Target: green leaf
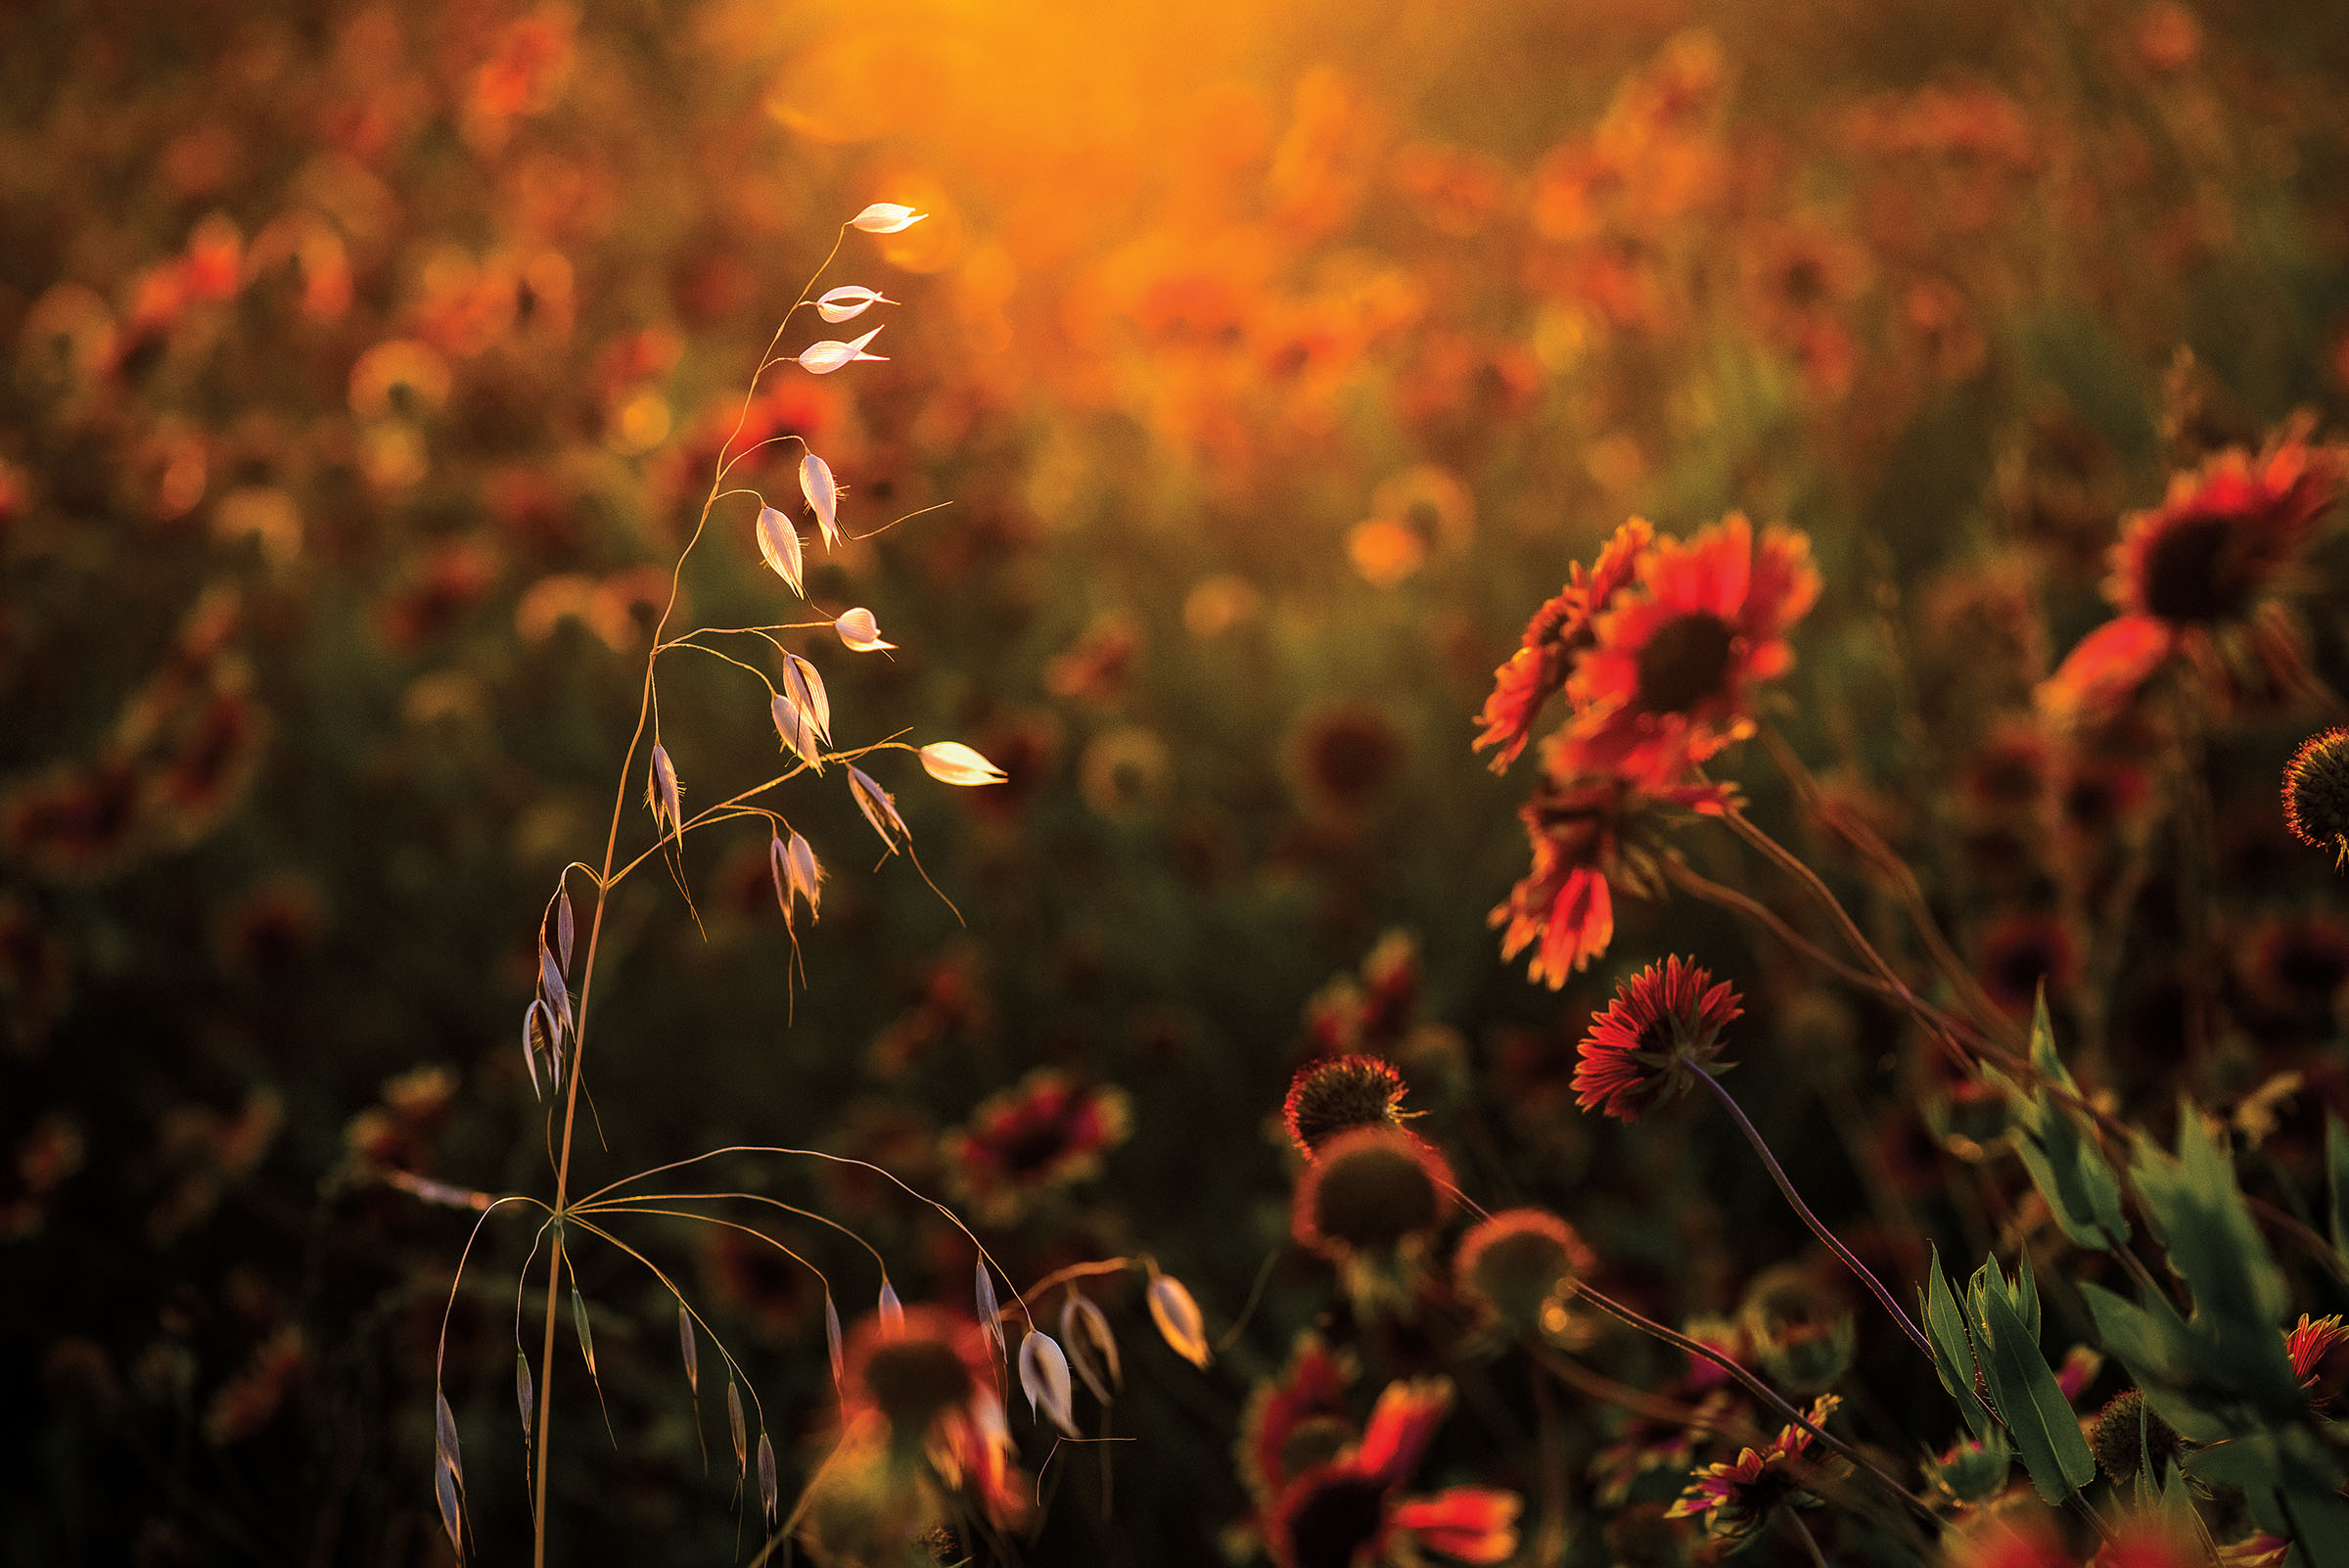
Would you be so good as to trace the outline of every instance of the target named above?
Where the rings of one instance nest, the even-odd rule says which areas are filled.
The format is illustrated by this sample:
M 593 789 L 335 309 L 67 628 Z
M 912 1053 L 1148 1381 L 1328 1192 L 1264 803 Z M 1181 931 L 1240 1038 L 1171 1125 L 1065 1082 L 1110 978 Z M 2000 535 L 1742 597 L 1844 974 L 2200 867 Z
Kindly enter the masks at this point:
M 2274 1337 L 2288 1309 L 2287 1287 L 2237 1185 L 2230 1152 L 2206 1131 L 2191 1103 L 2181 1101 L 2177 1155 L 2169 1157 L 2148 1141 L 2141 1142 L 2133 1169 L 2147 1208 L 2159 1221 L 2171 1264 L 2192 1294 L 2197 1318 L 2207 1318 L 2211 1337 L 2221 1340 L 2234 1335 Z
M 1951 1395 L 1977 1441 L 1987 1444 L 1998 1439 L 1997 1423 L 1974 1390 L 1975 1359 L 1967 1321 L 1943 1272 L 1936 1248 L 1930 1252 L 1928 1284 L 1922 1302 L 1924 1324 L 1933 1349 L 1936 1374 L 1947 1392 Z
M 1992 1397 L 2043 1500 L 2058 1504 L 2095 1478 L 2096 1464 L 2074 1414 L 2035 1339 L 2029 1335 L 2005 1289 L 1982 1291 L 1982 1364 Z
M 2002 1089 L 2018 1112 L 2019 1127 L 2014 1148 L 2061 1230 L 2076 1246 L 2106 1251 L 2127 1243 L 2132 1233 L 2123 1213 L 2119 1177 L 2105 1158 L 2093 1130 L 2071 1107 L 2043 1088 L 2027 1094 L 2001 1074 L 1986 1071 L 1984 1076 Z M 2054 1047 L 2043 988 L 2035 1007 L 2030 1049 L 2032 1063 L 2045 1079 L 2076 1093 L 2077 1089 Z

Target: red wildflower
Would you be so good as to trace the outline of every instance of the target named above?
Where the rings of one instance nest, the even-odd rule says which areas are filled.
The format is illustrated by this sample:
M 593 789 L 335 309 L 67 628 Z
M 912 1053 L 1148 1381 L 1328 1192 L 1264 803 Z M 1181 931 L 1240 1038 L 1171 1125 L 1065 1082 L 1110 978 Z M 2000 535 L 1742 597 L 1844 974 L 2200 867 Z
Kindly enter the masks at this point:
M 1687 1090 L 1692 1073 L 1708 1071 L 1719 1052 L 1721 1032 L 1741 1014 L 1737 993 L 1727 982 L 1714 984 L 1708 971 L 1674 954 L 1662 964 L 1650 964 L 1623 984 L 1605 1012 L 1596 1016 L 1583 1041 L 1574 1083 L 1580 1106 L 1632 1123 L 1648 1109 Z
M 1572 564 L 1569 582 L 1534 615 L 1522 635 L 1521 646 L 1495 671 L 1495 688 L 1475 721 L 1484 726 L 1471 749 L 1499 748 L 1490 765 L 1496 773 L 1504 771 L 1523 751 L 1544 703 L 1565 687 L 1578 660 L 1593 645 L 1593 622 L 1632 581 L 1652 539 L 1652 525 L 1635 517 L 1620 527 L 1601 549 L 1594 566 L 1587 571 L 1580 562 Z
M 1267 1546 L 1278 1568 L 1364 1568 L 1388 1560 L 1395 1545 L 1409 1543 L 1471 1564 L 1497 1564 L 1515 1554 L 1518 1543 L 1514 1522 L 1523 1505 L 1516 1494 L 1490 1488 L 1456 1487 L 1423 1499 L 1396 1497 L 1451 1404 L 1451 1387 L 1443 1379 L 1390 1384 L 1378 1401 L 1359 1442 L 1287 1485 L 1269 1511 Z
M 1316 1337 L 1301 1336 L 1286 1371 L 1278 1380 L 1262 1383 L 1252 1395 L 1242 1416 L 1238 1456 L 1240 1472 L 1264 1508 L 1269 1508 L 1294 1478 L 1335 1457 L 1355 1442 L 1355 1428 L 1345 1412 L 1344 1392 L 1351 1375 L 1348 1367 Z
M 2299 1378 L 2304 1389 L 2315 1390 L 2325 1363 L 2330 1354 L 2349 1340 L 2349 1331 L 2339 1314 L 2314 1319 L 2304 1313 L 2295 1327 L 2285 1332 L 2285 1348 L 2295 1375 Z
M 983 1212 L 999 1219 L 1011 1217 L 1036 1195 L 1082 1180 L 1099 1171 L 1102 1154 L 1126 1140 L 1130 1124 L 1127 1096 L 1112 1086 L 1080 1087 L 1052 1069 L 1038 1069 L 1014 1087 L 990 1097 L 975 1109 L 968 1128 L 947 1136 L 945 1150 L 959 1184 Z
M 996 1523 L 1017 1523 L 1026 1513 L 1026 1495 L 1011 1464 L 1012 1445 L 997 1387 L 991 1343 L 985 1329 L 974 1320 L 933 1306 L 904 1307 L 902 1321 L 894 1323 L 877 1314 L 861 1320 L 846 1339 L 842 1387 L 845 1433 L 886 1433 L 888 1457 L 897 1466 L 923 1459 L 950 1487 L 969 1488 Z
M 1712 1464 L 1692 1474 L 1689 1486 L 1667 1511 L 1671 1518 L 1703 1514 L 1706 1531 L 1717 1538 L 1739 1541 L 1754 1534 L 1781 1504 L 1808 1506 L 1816 1501 L 1805 1488 L 1812 1469 L 1807 1454 L 1814 1438 L 1806 1428 L 1789 1424 L 1763 1450 L 1743 1449 L 1735 1460 Z M 1807 1414 L 1814 1426 L 1822 1426 L 1840 1402 L 1832 1394 L 1820 1396 Z
M 2114 715 L 2173 661 L 2184 660 L 2202 669 L 2222 695 L 2295 690 L 2307 682 L 2301 633 L 2286 605 L 2292 578 L 2319 519 L 2340 498 L 2349 463 L 2335 447 L 2313 445 L 2295 429 L 2255 457 L 2239 446 L 2219 453 L 2194 471 L 2175 476 L 2163 504 L 2131 517 L 2113 553 L 2114 571 L 2105 592 L 2123 614 L 2084 639 L 2041 689 L 2041 704 L 2062 718 L 2097 720 Z
M 1786 672 L 1794 659 L 1785 635 L 1815 603 L 1822 586 L 1804 534 L 1777 526 L 1765 530 L 1757 548 L 1751 524 L 1739 513 L 1684 541 L 1663 539 L 1639 559 L 1637 583 L 1594 620 L 1594 645 L 1576 667 L 1566 688 L 1579 713 L 1566 736 L 1571 772 L 1622 773 L 1646 783 L 1666 784 L 1753 730 L 1749 687 Z
M 1733 792 L 1726 785 L 1672 784 L 1645 790 L 1621 777 L 1579 779 L 1563 786 L 1545 778 L 1520 812 L 1532 844 L 1533 867 L 1489 917 L 1489 924 L 1504 928 L 1501 955 L 1508 960 L 1538 941 L 1528 977 L 1556 989 L 1605 950 L 1613 935 L 1612 885 L 1641 898 L 1656 897 L 1662 887 L 1662 835 L 1679 809 L 1718 816 L 1728 806 Z

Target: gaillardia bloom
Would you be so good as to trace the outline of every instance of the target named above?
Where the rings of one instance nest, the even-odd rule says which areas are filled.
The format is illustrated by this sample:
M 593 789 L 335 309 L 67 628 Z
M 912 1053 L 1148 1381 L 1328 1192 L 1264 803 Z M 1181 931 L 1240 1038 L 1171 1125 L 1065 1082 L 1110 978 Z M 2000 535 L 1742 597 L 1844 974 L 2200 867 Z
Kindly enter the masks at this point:
M 2335 727 L 2308 739 L 2297 751 L 2284 770 L 2282 797 L 2285 826 L 2295 839 L 2312 847 L 2335 851 L 2336 869 L 2349 861 L 2349 730 Z
M 998 1220 L 1010 1219 L 1034 1198 L 1096 1175 L 1104 1153 L 1127 1138 L 1130 1118 L 1126 1094 L 1111 1086 L 1081 1087 L 1049 1068 L 1034 1071 L 1015 1087 L 990 1097 L 975 1109 L 968 1127 L 947 1136 L 944 1149 L 957 1184 L 983 1213 Z
M 1510 1329 L 1528 1333 L 1541 1325 L 1546 1308 L 1595 1266 L 1595 1257 L 1569 1224 L 1547 1211 L 1527 1208 L 1498 1212 L 1472 1228 L 1462 1240 L 1454 1260 L 1455 1286 L 1462 1296 Z
M 1313 1335 L 1302 1335 L 1281 1377 L 1262 1383 L 1253 1392 L 1244 1410 L 1236 1454 L 1241 1474 L 1262 1509 L 1268 1510 L 1295 1478 L 1333 1459 L 1358 1440 L 1355 1427 L 1345 1408 L 1345 1391 L 1352 1378 L 1351 1367 Z
M 1764 1450 L 1743 1449 L 1735 1460 L 1712 1464 L 1694 1473 L 1685 1492 L 1667 1511 L 1672 1518 L 1702 1515 L 1707 1533 L 1719 1539 L 1734 1541 L 1750 1537 L 1782 1505 L 1814 1506 L 1818 1499 L 1808 1489 L 1814 1467 L 1807 1454 L 1814 1439 L 1808 1429 L 1789 1424 Z M 1834 1395 L 1821 1395 L 1806 1414 L 1814 1426 L 1822 1426 L 1840 1402 Z
M 1495 688 L 1475 721 L 1483 726 L 1472 749 L 1498 748 L 1490 764 L 1495 772 L 1503 772 L 1522 752 L 1546 701 L 1565 687 L 1577 660 L 1593 645 L 1592 622 L 1633 579 L 1640 557 L 1652 539 L 1652 526 L 1635 517 L 1623 525 L 1602 548 L 1592 569 L 1574 562 L 1568 583 L 1537 611 L 1522 634 L 1521 645 L 1495 672 Z
M 1279 1568 L 1375 1568 L 1406 1543 L 1471 1564 L 1498 1564 L 1515 1554 L 1518 1544 L 1515 1522 L 1523 1503 L 1514 1493 L 1482 1487 L 1455 1487 L 1422 1499 L 1397 1496 L 1451 1404 L 1451 1384 L 1434 1379 L 1390 1384 L 1380 1397 L 1359 1441 L 1287 1484 L 1272 1506 L 1266 1523 L 1267 1550 Z
M 1027 1512 L 1027 1495 L 1012 1461 L 1013 1448 L 996 1381 L 991 1340 L 980 1323 L 938 1308 L 918 1306 L 867 1316 L 848 1336 L 842 1367 L 843 1453 L 864 1453 L 874 1486 L 908 1499 L 933 1477 L 949 1490 L 965 1492 L 1000 1526 L 1019 1522 Z
M 2339 448 L 2310 444 L 2302 432 L 2293 430 L 2255 457 L 2239 446 L 2219 453 L 2193 472 L 2176 475 L 2163 504 L 2131 517 L 2114 551 L 2114 571 L 2105 590 L 2122 614 L 2082 640 L 2040 690 L 2041 705 L 2060 719 L 2096 721 L 2114 715 L 2176 658 L 2200 669 L 2215 695 L 2297 694 L 2307 683 L 2302 631 L 2287 604 L 2296 573 L 2318 522 L 2340 496 L 2349 466 Z
M 1719 815 L 1728 807 L 1733 792 L 1727 785 L 1680 783 L 1644 789 L 1622 777 L 1583 778 L 1561 785 L 1546 777 L 1520 811 L 1533 851 L 1532 868 L 1489 917 L 1489 924 L 1503 928 L 1502 954 L 1505 961 L 1532 945 L 1529 977 L 1555 990 L 1606 949 L 1614 931 L 1612 889 L 1617 886 L 1637 897 L 1654 898 L 1662 892 L 1666 833 L 1682 811 Z
M 1293 1227 L 1297 1240 L 1340 1262 L 1358 1255 L 1389 1257 L 1432 1234 L 1450 1211 L 1455 1191 L 1451 1172 L 1440 1152 L 1396 1126 L 1370 1126 L 1344 1132 L 1327 1140 L 1300 1176 L 1294 1198 Z
M 1575 668 L 1566 689 L 1578 712 L 1565 736 L 1570 772 L 1625 774 L 1639 782 L 1665 785 L 1752 731 L 1751 688 L 1787 671 L 1794 660 L 1786 635 L 1813 606 L 1822 589 L 1806 535 L 1779 526 L 1765 530 L 1758 542 L 1748 519 L 1734 513 L 1686 540 L 1661 539 L 1639 558 L 1637 581 L 1593 622 L 1594 645 Z
M 1400 1126 L 1405 1085 L 1398 1069 L 1380 1056 L 1350 1054 L 1310 1061 L 1296 1073 L 1284 1103 L 1284 1121 L 1294 1144 L 1310 1160 L 1330 1137 L 1363 1127 Z
M 1663 964 L 1650 964 L 1623 984 L 1605 1011 L 1594 1018 L 1580 1047 L 1580 1061 L 1573 1079 L 1579 1105 L 1632 1123 L 1648 1109 L 1687 1091 L 1695 1072 L 1711 1072 L 1721 1047 L 1721 1032 L 1741 1014 L 1737 993 L 1727 982 L 1714 983 L 1708 970 L 1673 954 Z

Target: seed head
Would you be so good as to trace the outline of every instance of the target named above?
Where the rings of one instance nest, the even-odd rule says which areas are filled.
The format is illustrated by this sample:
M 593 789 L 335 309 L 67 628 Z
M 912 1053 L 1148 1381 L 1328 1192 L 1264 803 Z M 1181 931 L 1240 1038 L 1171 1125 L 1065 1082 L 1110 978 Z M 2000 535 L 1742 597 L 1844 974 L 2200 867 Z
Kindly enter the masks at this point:
M 2146 1449 L 2156 1459 L 2176 1456 L 2182 1447 L 2178 1432 L 2146 1406 L 2142 1391 L 2134 1388 L 2122 1392 L 2107 1403 L 2095 1425 L 2091 1445 L 2099 1467 L 2117 1483 L 2135 1476 L 2144 1461 Z
M 2303 844 L 2335 851 L 2337 870 L 2349 862 L 2349 729 L 2335 727 L 2306 740 L 2284 770 L 2282 800 L 2286 829 Z
M 1284 1104 L 1284 1118 L 1292 1140 L 1310 1160 L 1329 1138 L 1359 1128 L 1401 1125 L 1401 1104 L 1406 1088 L 1399 1071 L 1384 1058 L 1363 1054 L 1352 1054 L 1312 1061 L 1296 1074 Z

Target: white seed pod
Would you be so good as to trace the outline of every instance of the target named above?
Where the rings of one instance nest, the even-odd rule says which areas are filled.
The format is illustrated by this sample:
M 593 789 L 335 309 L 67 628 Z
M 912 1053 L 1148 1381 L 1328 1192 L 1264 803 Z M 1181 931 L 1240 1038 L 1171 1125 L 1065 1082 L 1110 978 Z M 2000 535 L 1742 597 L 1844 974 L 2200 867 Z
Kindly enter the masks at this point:
M 1154 1322 L 1170 1347 L 1196 1366 L 1204 1369 L 1213 1355 L 1205 1336 L 1203 1315 L 1189 1290 L 1172 1275 L 1156 1273 L 1147 1288 L 1147 1305 Z
M 841 540 L 837 512 L 840 488 L 826 461 L 810 451 L 805 454 L 800 465 L 799 480 L 803 494 L 818 522 L 820 531 L 828 549 L 837 548 Z
M 518 1350 L 516 1371 L 516 1394 L 527 1445 L 530 1437 L 532 1419 L 535 1412 L 534 1384 L 527 1355 Z
M 870 610 L 860 607 L 851 609 L 835 620 L 834 627 L 844 645 L 855 653 L 889 650 L 898 646 L 880 638 L 876 618 Z
M 831 712 L 827 693 L 820 671 L 808 661 L 797 655 L 785 653 L 783 669 L 784 689 L 807 719 L 819 739 L 827 745 L 831 742 Z
M 678 1310 L 678 1323 L 682 1356 L 689 1382 L 689 1388 L 698 1399 L 698 1342 L 691 1314 L 681 1301 Z
M 738 1467 L 738 1474 L 747 1468 L 748 1458 L 747 1427 L 738 1384 L 730 1373 L 727 1394 L 727 1401 L 730 1437 Z
M 823 873 L 810 845 L 805 836 L 794 830 L 785 850 L 785 868 L 790 889 L 806 899 L 812 919 L 820 913 L 820 883 Z
M 864 232 L 881 235 L 899 232 L 928 216 L 903 204 L 874 203 L 864 208 L 851 220 L 851 225 Z
M 460 1561 L 463 1557 L 461 1515 L 456 1479 L 444 1464 L 435 1465 L 437 1499 L 445 1531 Z
M 567 975 L 572 962 L 576 927 L 573 905 L 566 884 L 559 886 L 556 903 L 556 927 L 557 948 L 561 969 Z
M 884 1333 L 894 1337 L 904 1332 L 905 1314 L 894 1284 L 885 1278 L 880 1291 L 877 1308 L 879 1322 Z
M 807 715 L 798 707 L 787 693 L 778 693 L 770 700 L 770 715 L 784 749 L 798 757 L 819 774 L 823 768 L 823 748 Z
M 893 797 L 868 775 L 852 765 L 848 768 L 852 796 L 859 809 L 883 840 L 886 848 L 894 853 L 901 842 L 910 843 L 910 833 L 895 807 Z
M 795 526 L 785 514 L 770 506 L 762 506 L 756 527 L 756 538 L 762 561 L 797 594 L 804 597 L 804 549 Z
M 827 1290 L 824 1306 L 828 1355 L 837 1392 L 845 1392 L 845 1357 L 842 1328 L 835 1302 Z
M 988 1333 L 997 1356 L 1002 1357 L 1006 1351 L 999 1302 L 986 1259 L 982 1256 L 976 1264 L 975 1300 L 979 1320 Z
M 883 328 L 877 327 L 858 338 L 845 342 L 833 340 L 818 342 L 801 352 L 796 361 L 810 374 L 829 374 L 851 363 L 858 361 L 883 361 L 887 357 L 870 354 L 865 348 Z
M 975 786 L 1006 782 L 1008 776 L 975 750 L 959 742 L 932 742 L 919 750 L 919 757 L 925 771 L 940 782 L 961 786 Z
M 676 834 L 681 840 L 681 790 L 674 767 L 664 747 L 657 741 L 651 750 L 648 800 L 656 819 L 656 826 L 663 829 L 665 834 Z
M 1031 1401 L 1032 1412 L 1050 1419 L 1063 1433 L 1071 1437 L 1082 1436 L 1073 1419 L 1073 1395 L 1069 1364 L 1058 1344 L 1042 1331 L 1031 1329 L 1023 1342 L 1019 1355 L 1020 1383 Z
M 442 1391 L 436 1389 L 436 1435 L 437 1456 L 462 1481 L 462 1471 L 459 1440 L 453 1411 Z
M 758 1439 L 757 1452 L 758 1476 L 762 1503 L 769 1530 L 773 1528 L 777 1519 L 779 1503 L 779 1490 L 775 1455 L 768 1434 L 762 1429 Z
M 1123 1387 L 1121 1357 L 1105 1314 L 1089 1298 L 1072 1289 L 1063 1305 L 1060 1320 L 1065 1347 L 1076 1371 L 1102 1405 L 1112 1404 L 1113 1394 Z
M 852 319 L 876 303 L 898 303 L 872 290 L 861 286 L 847 285 L 829 291 L 815 301 L 818 311 L 827 323 L 837 324 Z

